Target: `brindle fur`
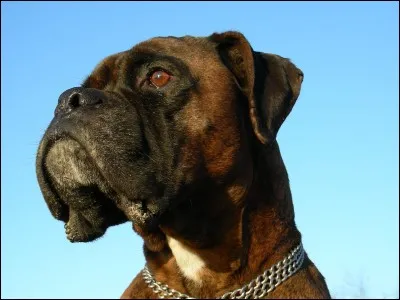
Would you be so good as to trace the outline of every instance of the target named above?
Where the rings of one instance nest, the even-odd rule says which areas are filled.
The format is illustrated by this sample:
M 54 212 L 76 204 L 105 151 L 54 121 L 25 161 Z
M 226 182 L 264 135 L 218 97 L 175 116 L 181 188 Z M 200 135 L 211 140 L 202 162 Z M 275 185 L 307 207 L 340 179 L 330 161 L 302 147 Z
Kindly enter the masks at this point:
M 301 241 L 301 235 L 296 227 L 288 175 L 276 139 L 278 131 L 299 96 L 304 73 L 286 58 L 254 51 L 243 35 L 237 32 L 225 32 L 207 37 L 155 38 L 141 43 L 129 50 L 109 57 L 100 63 L 79 89 L 80 96 L 71 97 L 71 90 L 61 96 L 56 115 L 44 136 L 38 151 L 37 166 L 38 180 L 48 206 L 54 217 L 68 223 L 68 237 L 72 242 L 90 241 L 104 234 L 107 228 L 129 220 L 133 222 L 133 229 L 144 239 L 144 253 L 148 266 L 158 281 L 166 283 L 172 288 L 198 298 L 213 298 L 242 286 L 287 255 L 289 251 Z M 307 256 L 301 269 L 266 297 L 270 298 L 331 298 L 323 276 Z M 166 236 L 176 239 L 205 262 L 205 267 L 199 272 L 200 282 L 183 276 L 166 241 Z M 157 296 L 147 286 L 139 273 L 120 298 L 153 298 Z M 147 77 L 152 68 L 162 68 L 172 74 L 172 80 L 165 87 L 157 89 L 148 84 Z

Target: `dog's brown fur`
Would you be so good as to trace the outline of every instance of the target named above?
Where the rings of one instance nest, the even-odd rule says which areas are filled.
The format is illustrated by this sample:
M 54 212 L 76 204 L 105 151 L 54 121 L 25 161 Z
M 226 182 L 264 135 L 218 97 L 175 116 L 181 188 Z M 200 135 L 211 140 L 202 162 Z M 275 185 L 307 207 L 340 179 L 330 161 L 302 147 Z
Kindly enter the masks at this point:
M 145 248 L 146 262 L 158 280 L 183 293 L 203 298 L 220 296 L 249 282 L 266 269 L 283 258 L 300 241 L 301 237 L 294 223 L 294 214 L 288 177 L 277 143 L 274 139 L 277 130 L 291 109 L 299 94 L 303 74 L 290 63 L 286 62 L 288 82 L 284 82 L 280 62 L 275 56 L 269 55 L 269 73 L 265 83 L 269 88 L 266 92 L 255 89 L 253 93 L 264 93 L 264 100 L 260 105 L 265 112 L 259 112 L 252 93 L 256 75 L 253 65 L 251 49 L 245 39 L 237 33 L 227 33 L 222 35 L 215 35 L 213 39 L 223 41 L 226 37 L 240 40 L 227 55 L 240 56 L 243 61 L 242 69 L 232 69 L 233 73 L 241 74 L 242 88 L 247 94 L 251 120 L 258 142 L 253 144 L 250 137 L 242 133 L 249 133 L 249 127 L 232 118 L 236 110 L 242 111 L 243 107 L 231 100 L 237 98 L 229 83 L 228 74 L 219 68 L 220 62 L 214 60 L 206 54 L 203 60 L 194 63 L 192 67 L 208 73 L 215 84 L 205 84 L 205 86 L 226 91 L 226 99 L 213 99 L 214 91 L 205 89 L 201 93 L 210 95 L 207 102 L 192 101 L 186 109 L 187 116 L 194 116 L 200 113 L 206 113 L 209 118 L 218 118 L 219 127 L 212 136 L 198 131 L 197 119 L 191 119 L 192 123 L 188 124 L 188 135 L 192 138 L 184 152 L 189 154 L 187 165 L 198 163 L 200 154 L 205 157 L 208 174 L 217 179 L 220 175 L 226 175 L 226 170 L 232 170 L 233 181 L 228 183 L 223 189 L 209 191 L 199 196 L 201 205 L 193 209 L 197 212 L 202 210 L 201 221 L 193 214 L 187 214 L 187 210 L 175 212 L 170 221 L 160 227 L 163 233 L 180 241 L 205 261 L 207 267 L 201 271 L 201 285 L 183 277 L 170 250 L 162 245 L 152 246 L 162 251 L 152 252 Z M 324 278 L 307 256 L 302 269 L 295 275 L 269 294 L 267 298 L 331 298 Z M 259 122 L 271 105 L 267 101 L 288 91 L 286 84 L 290 84 L 292 96 L 283 107 L 276 108 L 281 118 L 280 123 L 268 133 Z M 156 295 L 143 282 L 142 275 L 138 274 L 120 298 L 151 298 Z M 197 245 L 198 241 L 192 237 L 185 239 L 180 231 L 186 231 L 188 227 L 197 228 L 211 224 L 213 235 L 210 247 Z M 269 117 L 264 117 L 267 122 L 273 122 Z
M 181 145 L 178 172 L 185 180 L 176 198 L 181 201 L 163 212 L 156 221 L 157 226 L 146 226 L 129 215 L 129 202 L 116 201 L 115 205 L 134 223 L 134 230 L 144 239 L 144 253 L 149 268 L 159 282 L 167 283 L 169 287 L 197 298 L 214 298 L 245 285 L 268 268 L 284 258 L 301 240 L 301 236 L 295 225 L 293 205 L 288 176 L 276 139 L 277 132 L 299 96 L 303 73 L 289 60 L 276 55 L 255 52 L 242 34 L 235 32 L 228 32 L 204 38 L 157 38 L 141 43 L 128 52 L 109 57 L 100 64 L 84 84 L 84 88 L 95 88 L 106 92 L 122 85 L 119 75 L 129 72 L 129 59 L 140 53 L 159 53 L 180 59 L 188 70 L 198 78 L 196 85 L 187 97 L 187 101 L 173 116 L 180 125 L 176 130 L 185 137 Z M 306 254 L 300 270 L 270 293 L 266 298 L 331 298 L 324 278 Z M 184 248 L 201 259 L 205 265 L 200 271 L 196 280 L 183 275 L 168 244 L 168 237 L 179 241 Z M 147 286 L 139 273 L 120 298 L 155 298 L 156 294 Z M 105 220 L 111 225 L 120 223 L 122 219 L 108 220 L 106 215 Z M 52 213 L 58 217 L 62 213 Z

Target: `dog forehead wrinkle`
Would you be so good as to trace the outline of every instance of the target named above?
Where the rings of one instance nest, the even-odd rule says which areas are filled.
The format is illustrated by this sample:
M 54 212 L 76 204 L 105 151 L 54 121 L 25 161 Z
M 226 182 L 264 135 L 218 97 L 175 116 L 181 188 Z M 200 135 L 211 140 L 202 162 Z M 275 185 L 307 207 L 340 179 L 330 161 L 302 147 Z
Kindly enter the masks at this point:
M 167 242 L 170 248 L 183 275 L 192 280 L 197 284 L 201 284 L 200 277 L 201 279 L 200 272 L 203 268 L 205 266 L 205 262 L 197 255 L 191 251 L 180 242 L 172 237 L 167 236 Z
M 150 51 L 159 54 L 164 54 L 171 55 L 175 57 L 184 58 L 188 59 L 189 61 L 197 56 L 199 59 L 207 57 L 205 53 L 215 52 L 213 46 L 207 39 L 195 37 L 185 36 L 186 37 L 179 38 L 159 37 L 150 39 L 142 42 L 133 47 L 132 50 L 137 53 Z M 193 51 L 194 48 L 197 51 Z

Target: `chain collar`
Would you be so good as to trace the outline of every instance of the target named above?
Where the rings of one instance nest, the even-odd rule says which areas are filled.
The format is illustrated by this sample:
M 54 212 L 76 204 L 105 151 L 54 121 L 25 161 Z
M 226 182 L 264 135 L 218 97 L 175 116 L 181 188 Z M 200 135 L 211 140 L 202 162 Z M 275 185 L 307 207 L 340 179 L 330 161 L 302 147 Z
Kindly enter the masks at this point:
M 242 287 L 227 293 L 216 299 L 260 299 L 266 295 L 299 270 L 304 260 L 305 253 L 301 241 L 298 246 L 291 250 L 288 256 L 262 273 L 247 284 Z M 146 265 L 142 271 L 142 275 L 149 288 L 150 288 L 157 294 L 159 298 L 182 299 L 196 299 L 181 293 L 156 280 L 149 270 Z

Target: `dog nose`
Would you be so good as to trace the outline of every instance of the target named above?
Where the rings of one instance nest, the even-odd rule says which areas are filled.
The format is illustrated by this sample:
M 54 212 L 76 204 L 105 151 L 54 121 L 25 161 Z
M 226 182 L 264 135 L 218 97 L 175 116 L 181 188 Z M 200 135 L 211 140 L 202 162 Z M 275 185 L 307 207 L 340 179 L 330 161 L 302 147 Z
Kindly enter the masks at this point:
M 88 88 L 84 88 L 76 87 L 67 90 L 62 93 L 59 98 L 57 108 L 56 106 L 55 115 L 61 114 L 66 114 L 78 109 L 91 107 L 95 107 L 103 103 L 106 97 L 104 93 L 98 89 Z

